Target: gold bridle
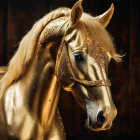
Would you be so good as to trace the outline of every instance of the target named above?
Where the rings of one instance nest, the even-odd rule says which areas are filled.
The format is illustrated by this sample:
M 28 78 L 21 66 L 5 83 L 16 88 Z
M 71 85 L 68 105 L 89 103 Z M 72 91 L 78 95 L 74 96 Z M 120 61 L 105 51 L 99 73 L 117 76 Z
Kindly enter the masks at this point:
M 111 83 L 109 79 L 105 79 L 93 81 L 85 80 L 81 79 L 77 79 L 74 72 L 73 71 L 71 62 L 69 57 L 68 50 L 67 42 L 65 41 L 66 33 L 65 33 L 63 38 L 62 41 L 60 48 L 60 51 L 57 56 L 56 63 L 56 70 L 55 68 L 56 75 L 60 82 L 61 80 L 61 79 L 58 73 L 58 64 L 57 60 L 58 61 L 60 56 L 61 56 L 62 51 L 65 51 L 66 58 L 68 70 L 69 71 L 70 79 L 74 81 L 76 83 L 77 83 L 87 86 L 92 86 L 96 87 L 103 86 L 111 86 Z

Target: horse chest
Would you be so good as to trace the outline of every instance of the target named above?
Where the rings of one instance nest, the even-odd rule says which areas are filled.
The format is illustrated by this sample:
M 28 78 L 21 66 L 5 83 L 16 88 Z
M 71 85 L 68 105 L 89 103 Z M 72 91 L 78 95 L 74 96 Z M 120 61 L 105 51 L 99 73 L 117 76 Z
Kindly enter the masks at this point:
M 9 137 L 23 139 L 32 139 L 34 137 L 36 130 L 38 131 L 37 135 L 39 135 L 40 138 L 43 137 L 43 131 L 35 119 L 32 115 L 28 110 L 26 105 L 24 104 L 23 99 L 24 99 L 23 96 L 21 96 L 19 89 L 17 85 L 14 85 L 10 87 L 6 93 L 4 99 L 4 106 L 5 122 L 7 127 L 6 127 Z M 35 137 L 37 138 L 37 136 Z

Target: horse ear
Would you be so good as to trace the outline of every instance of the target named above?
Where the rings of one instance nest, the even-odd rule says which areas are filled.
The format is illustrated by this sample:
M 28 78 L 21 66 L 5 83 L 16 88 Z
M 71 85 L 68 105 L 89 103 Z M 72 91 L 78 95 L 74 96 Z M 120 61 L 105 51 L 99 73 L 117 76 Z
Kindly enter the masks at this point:
M 105 27 L 108 25 L 111 19 L 114 12 L 114 6 L 112 2 L 111 6 L 107 11 L 100 15 L 94 18 L 98 21 Z
M 76 2 L 73 7 L 71 13 L 71 21 L 72 25 L 77 23 L 82 15 L 83 11 L 82 4 L 82 0 L 80 0 Z

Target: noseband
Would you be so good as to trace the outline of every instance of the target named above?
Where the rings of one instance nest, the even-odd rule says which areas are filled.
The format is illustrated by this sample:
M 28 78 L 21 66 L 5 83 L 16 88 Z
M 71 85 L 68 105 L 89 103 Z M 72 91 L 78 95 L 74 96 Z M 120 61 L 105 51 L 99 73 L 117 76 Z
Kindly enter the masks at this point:
M 99 87 L 100 86 L 111 86 L 111 83 L 109 79 L 105 79 L 93 81 L 85 80 L 81 79 L 77 79 L 73 70 L 72 67 L 68 52 L 68 48 L 67 44 L 65 40 L 65 34 L 62 41 L 60 48 L 61 46 L 60 51 L 61 49 L 60 53 L 62 53 L 62 51 L 65 51 L 66 58 L 68 70 L 69 71 L 70 79 L 74 81 L 76 83 L 77 83 L 87 86 Z M 57 62 L 60 56 L 60 55 L 59 53 L 57 57 L 56 64 L 57 68 L 55 69 L 58 69 L 58 64 Z M 56 74 L 57 78 L 61 81 L 60 76 L 59 78 L 58 70 L 56 70 Z

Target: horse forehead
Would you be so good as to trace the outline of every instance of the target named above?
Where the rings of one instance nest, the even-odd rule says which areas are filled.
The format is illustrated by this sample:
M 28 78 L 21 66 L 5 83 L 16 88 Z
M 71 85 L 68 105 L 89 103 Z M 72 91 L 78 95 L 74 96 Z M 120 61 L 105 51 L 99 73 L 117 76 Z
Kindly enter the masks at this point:
M 93 36 L 90 32 L 86 27 L 87 26 L 80 26 L 77 31 L 79 35 L 79 38 L 85 41 L 86 43 L 91 44 L 92 42 L 92 40 Z
M 81 28 L 77 28 L 73 29 L 73 30 L 66 38 L 66 39 L 69 43 L 70 44 L 74 44 L 74 46 L 72 45 L 75 49 L 81 47 L 82 48 L 86 48 L 84 47 L 88 48 L 89 44 L 92 45 L 93 44 L 92 41 L 93 36 L 90 35 L 88 31 L 85 27 Z

